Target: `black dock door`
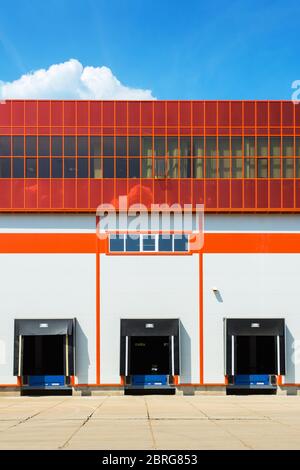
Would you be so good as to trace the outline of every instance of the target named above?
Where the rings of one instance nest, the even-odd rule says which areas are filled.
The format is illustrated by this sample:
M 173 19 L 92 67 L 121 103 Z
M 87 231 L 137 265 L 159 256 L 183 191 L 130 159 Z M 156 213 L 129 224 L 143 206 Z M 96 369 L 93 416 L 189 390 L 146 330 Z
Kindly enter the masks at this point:
M 141 319 L 133 320 L 121 319 L 120 366 L 120 376 L 139 375 L 158 375 L 162 374 L 169 375 L 179 375 L 180 371 L 179 358 L 179 319 Z
M 226 365 L 225 369 L 228 376 L 248 374 L 256 374 L 285 375 L 285 324 L 284 319 L 231 319 L 227 318 L 224 320 L 225 334 L 225 359 Z
M 28 319 L 21 320 L 15 320 L 14 349 L 14 375 L 19 376 L 61 375 L 66 376 L 70 376 L 75 375 L 75 331 L 76 319 L 40 319 L 36 320 Z

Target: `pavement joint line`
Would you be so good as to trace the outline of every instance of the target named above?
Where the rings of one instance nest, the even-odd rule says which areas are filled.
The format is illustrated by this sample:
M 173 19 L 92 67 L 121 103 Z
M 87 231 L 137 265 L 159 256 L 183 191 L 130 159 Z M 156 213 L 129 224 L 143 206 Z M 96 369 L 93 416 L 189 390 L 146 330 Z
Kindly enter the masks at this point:
M 5 432 L 6 432 L 11 429 L 15 428 L 27 422 L 33 418 L 39 415 L 45 411 L 46 410 L 41 410 L 36 413 L 18 421 L 18 422 L 11 426 L 10 426 L 4 430 L 0 430 L 0 433 Z M 52 409 L 59 405 L 60 404 L 61 404 L 66 400 L 62 400 L 57 403 L 56 403 L 52 406 L 47 407 L 46 411 L 47 410 Z M 14 421 L 16 421 L 15 419 Z
M 147 415 L 147 420 L 149 424 L 149 427 L 152 440 L 153 444 L 153 449 L 156 450 L 158 449 L 153 429 L 151 420 L 150 415 L 148 404 L 146 397 L 144 397 L 144 399 Z
M 242 439 L 227 429 L 225 429 L 219 424 L 221 420 L 211 419 L 202 409 L 201 411 L 204 415 L 208 417 L 209 421 L 210 421 L 224 432 L 224 431 L 230 436 L 234 438 L 240 442 L 246 449 L 253 450 L 253 447 L 248 444 Z M 193 408 L 198 410 L 200 409 L 196 406 L 197 405 L 192 403 L 188 400 L 186 400 Z
M 103 404 L 108 400 L 109 396 L 105 397 L 104 397 L 103 401 L 87 416 L 81 424 L 76 430 L 72 432 L 68 439 L 60 446 L 57 448 L 60 450 L 64 449 L 68 446 L 70 442 L 77 433 L 89 422 L 95 412 L 99 409 L 100 409 Z

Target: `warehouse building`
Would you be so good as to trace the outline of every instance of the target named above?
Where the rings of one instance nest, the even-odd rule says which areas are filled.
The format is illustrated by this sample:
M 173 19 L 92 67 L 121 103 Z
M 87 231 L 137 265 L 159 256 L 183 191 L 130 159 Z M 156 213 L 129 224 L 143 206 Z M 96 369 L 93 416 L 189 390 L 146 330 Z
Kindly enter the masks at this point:
M 73 101 L 11 100 L 0 105 L 0 391 L 58 390 L 62 391 L 143 391 L 226 390 L 230 393 L 237 390 L 296 391 L 300 384 L 298 349 L 300 337 L 300 303 L 298 289 L 300 268 L 300 106 L 286 101 Z M 178 214 L 189 214 L 189 223 L 184 227 Z M 164 214 L 169 214 L 168 224 L 164 222 Z

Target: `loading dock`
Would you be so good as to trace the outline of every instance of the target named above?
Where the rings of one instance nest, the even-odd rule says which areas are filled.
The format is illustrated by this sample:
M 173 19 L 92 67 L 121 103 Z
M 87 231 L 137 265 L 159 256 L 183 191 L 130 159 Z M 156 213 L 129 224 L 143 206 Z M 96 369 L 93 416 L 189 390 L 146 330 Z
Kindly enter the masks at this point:
M 125 389 L 130 390 L 145 390 L 154 389 L 159 390 L 174 389 L 174 377 L 180 374 L 179 363 L 179 319 L 135 319 L 137 320 L 121 319 L 121 326 L 120 365 L 120 375 L 125 378 Z
M 285 375 L 285 323 L 284 319 L 232 319 L 224 318 L 225 342 L 225 350 L 226 365 L 225 370 L 228 380 L 228 389 L 263 389 L 276 390 L 277 386 L 277 377 L 280 375 Z
M 54 390 L 71 389 L 71 377 L 75 375 L 75 331 L 76 319 L 40 319 L 36 320 L 30 319 L 16 319 L 15 324 L 14 347 L 14 375 L 20 376 L 23 390 Z

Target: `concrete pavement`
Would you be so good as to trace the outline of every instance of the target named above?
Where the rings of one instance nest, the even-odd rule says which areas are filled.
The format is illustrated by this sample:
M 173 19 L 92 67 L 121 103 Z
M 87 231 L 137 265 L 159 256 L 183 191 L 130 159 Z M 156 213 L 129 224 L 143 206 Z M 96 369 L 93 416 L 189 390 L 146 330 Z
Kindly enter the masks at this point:
M 0 449 L 158 449 L 300 449 L 300 397 L 294 396 L 151 396 L 61 397 L 0 397 Z

